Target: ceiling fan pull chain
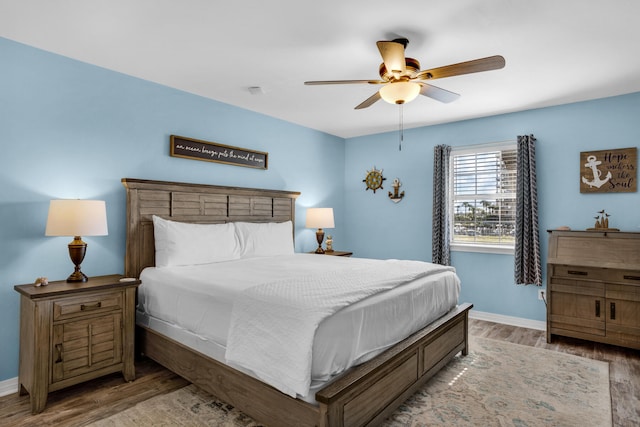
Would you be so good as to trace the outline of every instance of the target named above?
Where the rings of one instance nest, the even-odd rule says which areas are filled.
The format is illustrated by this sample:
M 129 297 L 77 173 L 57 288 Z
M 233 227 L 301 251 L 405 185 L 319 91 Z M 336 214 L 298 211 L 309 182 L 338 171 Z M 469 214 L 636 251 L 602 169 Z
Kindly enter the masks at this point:
M 403 125 L 403 104 L 399 104 L 399 151 L 403 150 L 402 149 L 403 135 L 404 126 Z

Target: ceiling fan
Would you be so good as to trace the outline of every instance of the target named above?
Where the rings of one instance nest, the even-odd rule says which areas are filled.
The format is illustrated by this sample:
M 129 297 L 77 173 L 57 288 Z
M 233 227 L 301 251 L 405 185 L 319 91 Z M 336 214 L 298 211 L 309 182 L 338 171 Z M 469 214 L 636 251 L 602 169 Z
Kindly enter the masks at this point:
M 384 100 L 392 104 L 403 104 L 411 101 L 416 98 L 419 94 L 445 103 L 453 102 L 461 95 L 426 83 L 431 80 L 498 69 L 505 67 L 505 59 L 499 55 L 473 60 L 421 71 L 419 61 L 413 58 L 405 57 L 405 49 L 409 41 L 405 38 L 398 38 L 390 41 L 378 41 L 377 46 L 384 62 L 379 66 L 379 73 L 381 80 L 353 80 L 307 81 L 304 85 L 353 84 L 363 84 L 384 85 L 376 93 L 355 107 L 355 109 L 362 109 L 370 106 L 380 99 Z

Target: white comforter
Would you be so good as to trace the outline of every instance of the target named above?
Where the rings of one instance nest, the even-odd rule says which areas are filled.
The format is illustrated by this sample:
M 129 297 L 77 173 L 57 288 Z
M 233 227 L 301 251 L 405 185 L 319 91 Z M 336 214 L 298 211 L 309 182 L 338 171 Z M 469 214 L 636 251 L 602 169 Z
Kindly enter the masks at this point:
M 319 324 L 325 319 L 348 305 L 423 277 L 454 269 L 450 267 L 416 261 L 388 260 L 374 263 L 353 263 L 354 268 L 347 271 L 327 271 L 317 274 L 293 277 L 262 284 L 246 289 L 242 297 L 236 300 L 233 307 L 227 344 L 226 359 L 229 364 L 250 371 L 257 377 L 281 391 L 293 397 L 308 395 L 311 381 L 312 351 L 314 336 Z
M 288 256 L 248 258 L 234 261 L 181 267 L 147 268 L 141 274 L 142 283 L 138 289 L 138 306 L 137 321 L 203 354 L 224 363 L 233 306 L 245 299 L 244 291 L 257 285 L 276 282 L 330 272 L 338 272 L 345 277 L 351 274 L 358 276 L 361 271 L 372 270 L 376 264 L 389 265 L 387 261 L 306 254 L 296 254 Z M 448 270 L 426 276 L 386 291 L 378 293 L 341 309 L 320 323 L 315 333 L 312 352 L 311 389 L 309 394 L 297 396 L 311 403 L 315 392 L 350 367 L 365 362 L 446 313 L 457 304 L 461 282 L 454 272 Z M 243 369 L 248 374 L 256 376 L 251 370 Z M 271 343 L 266 351 L 270 351 L 276 343 Z M 252 352 L 266 352 L 252 348 Z

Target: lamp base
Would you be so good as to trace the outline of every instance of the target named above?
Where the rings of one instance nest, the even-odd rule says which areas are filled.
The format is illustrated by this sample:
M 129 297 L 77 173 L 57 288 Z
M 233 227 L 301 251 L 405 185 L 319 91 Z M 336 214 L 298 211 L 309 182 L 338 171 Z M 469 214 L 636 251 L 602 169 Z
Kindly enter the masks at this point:
M 79 270 L 77 270 L 68 277 L 66 281 L 69 282 L 87 282 L 88 278 L 84 273 Z
M 67 282 L 84 282 L 88 281 L 88 277 L 82 272 L 80 266 L 85 256 L 87 244 L 81 240 L 81 236 L 75 236 L 74 240 L 68 245 L 69 255 L 71 259 L 75 266 L 74 272 L 67 278 Z
M 317 233 L 316 231 L 316 236 L 318 244 L 318 247 L 315 252 L 317 254 L 323 254 L 326 252 L 325 251 L 322 247 L 322 243 L 324 239 L 324 235 L 325 235 L 324 231 L 322 228 L 318 228 Z

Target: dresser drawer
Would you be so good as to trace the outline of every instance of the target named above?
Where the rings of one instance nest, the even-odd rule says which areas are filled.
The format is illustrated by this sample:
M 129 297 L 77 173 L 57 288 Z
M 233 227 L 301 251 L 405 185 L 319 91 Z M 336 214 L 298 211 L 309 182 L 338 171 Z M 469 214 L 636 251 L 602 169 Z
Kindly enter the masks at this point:
M 76 297 L 60 299 L 53 302 L 53 317 L 54 321 L 69 319 L 94 314 L 105 313 L 117 310 L 121 310 L 123 305 L 123 298 L 121 292 L 109 292 L 107 293 L 98 293 Z
M 605 280 L 608 274 L 606 269 L 594 267 L 587 267 L 571 265 L 553 265 L 553 277 L 561 277 L 579 280 Z
M 609 274 L 608 281 L 618 283 L 624 284 L 635 285 L 640 288 L 640 271 L 632 270 L 611 270 Z
M 609 283 L 606 287 L 606 298 L 611 299 L 624 300 L 637 303 L 640 308 L 640 286 L 631 286 L 623 284 L 613 284 Z M 638 313 L 640 320 L 640 309 Z M 639 325 L 640 328 L 640 322 Z
M 566 293 L 574 295 L 588 295 L 598 297 L 605 297 L 605 286 L 604 282 L 584 280 L 577 280 L 573 278 L 568 278 L 560 276 L 551 276 L 548 281 L 548 291 L 552 293 Z

